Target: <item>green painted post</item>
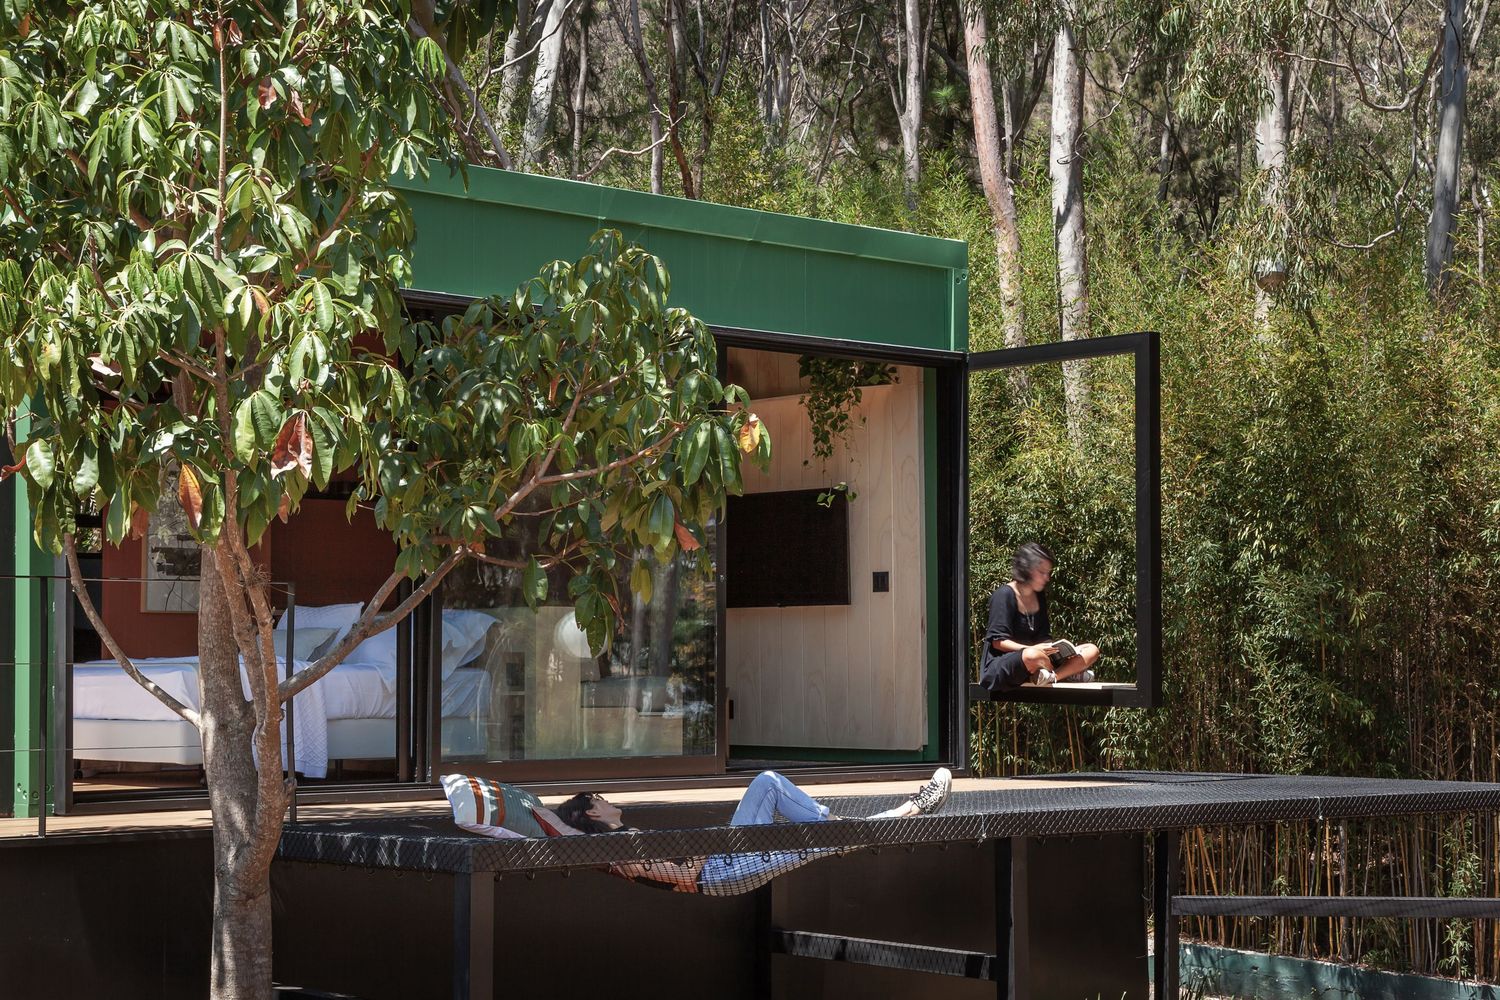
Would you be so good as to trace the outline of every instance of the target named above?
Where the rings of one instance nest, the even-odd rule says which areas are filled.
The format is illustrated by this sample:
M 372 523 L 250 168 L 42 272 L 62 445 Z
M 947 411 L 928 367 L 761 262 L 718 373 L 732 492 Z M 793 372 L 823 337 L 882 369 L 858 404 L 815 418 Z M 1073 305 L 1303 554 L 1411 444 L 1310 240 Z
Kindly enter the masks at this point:
M 25 578 L 50 572 L 51 562 L 34 544 L 29 501 L 21 477 L 12 477 L 2 488 L 9 491 L 6 506 L 9 519 L 5 530 L 13 547 L 11 592 L 8 598 L 10 634 L 6 646 L 7 671 L 11 674 L 7 701 L 10 735 L 8 773 L 12 790 L 11 813 L 17 817 L 37 816 L 42 808 L 45 784 L 40 743 L 42 712 L 50 710 L 46 704 L 49 637 L 42 634 L 41 621 L 46 581 Z M 27 420 L 18 421 L 18 436 L 25 436 Z

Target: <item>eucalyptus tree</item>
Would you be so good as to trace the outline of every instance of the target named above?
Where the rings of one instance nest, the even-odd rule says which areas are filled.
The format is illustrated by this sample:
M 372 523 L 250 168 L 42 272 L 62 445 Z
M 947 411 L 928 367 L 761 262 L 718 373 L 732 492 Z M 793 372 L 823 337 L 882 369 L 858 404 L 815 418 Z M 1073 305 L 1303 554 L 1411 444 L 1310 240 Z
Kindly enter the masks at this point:
M 406 322 L 397 288 L 408 276 L 412 220 L 390 177 L 425 170 L 429 155 L 449 152 L 437 95 L 449 64 L 429 32 L 415 38 L 399 5 L 348 0 L 303 0 L 290 10 L 254 0 L 197 8 L 164 0 L 106 0 L 86 5 L 6 0 L 0 22 L 0 388 L 14 464 L 3 471 L 25 482 L 37 544 L 65 558 L 79 602 L 119 667 L 200 732 L 213 827 L 212 996 L 268 998 L 271 987 L 270 867 L 293 785 L 279 734 L 287 701 L 326 674 L 362 639 L 395 625 L 466 559 L 494 562 L 514 574 L 532 603 L 547 599 L 548 565 L 570 564 L 576 617 L 596 643 L 615 625 L 621 552 L 698 550 L 705 522 L 739 482 L 743 452 L 765 459 L 770 445 L 736 391 L 716 380 L 713 340 L 690 314 L 667 306 L 668 278 L 662 262 L 606 232 L 578 263 L 553 263 L 508 298 L 488 298 L 437 325 Z M 140 530 L 166 490 L 174 490 L 201 553 L 197 704 L 185 704 L 150 681 L 106 626 L 83 584 L 75 544 L 79 512 L 100 508 L 109 544 Z M 349 507 L 367 507 L 400 554 L 347 637 L 314 663 L 285 669 L 273 646 L 273 595 L 251 551 L 275 520 L 296 517 L 302 497 L 340 475 L 356 482 Z M 508 561 L 502 544 L 520 510 L 542 509 L 536 551 Z M 632 586 L 650 586 L 645 564 L 631 568 Z M 396 600 L 402 579 L 416 581 L 407 598 Z
M 1082 25 L 1079 10 L 1073 0 L 1065 0 L 1060 9 L 1054 39 L 1049 167 L 1052 201 L 1054 243 L 1057 259 L 1057 280 L 1060 336 L 1064 341 L 1089 337 L 1088 285 L 1083 172 L 1083 145 L 1085 52 L 1081 42 Z M 1064 387 L 1070 436 L 1076 444 L 1082 435 L 1083 414 L 1089 404 L 1085 368 L 1082 362 L 1065 362 L 1064 367 Z
M 931 13 L 924 19 L 920 0 L 903 0 L 899 51 L 897 58 L 899 73 L 887 70 L 893 101 L 899 120 L 903 160 L 903 181 L 908 210 L 915 211 L 921 170 L 920 147 L 923 106 L 927 77 L 928 41 L 934 18 Z
M 967 77 L 977 164 L 996 239 L 997 271 L 1002 313 L 1003 339 L 1006 348 L 1016 348 L 1025 345 L 1024 306 L 1021 291 L 1021 248 L 1012 180 L 1007 167 L 1010 131 L 1002 138 L 1002 126 L 997 113 L 990 62 L 991 43 L 986 9 L 978 0 L 964 4 L 964 41 L 967 57 Z M 1024 371 L 1016 368 L 1012 381 L 1018 390 L 1024 386 Z
M 1446 272 L 1453 259 L 1453 239 L 1461 178 L 1468 70 L 1466 64 L 1466 0 L 1443 0 L 1441 28 L 1441 69 L 1438 76 L 1436 116 L 1437 144 L 1433 167 L 1433 195 L 1426 242 L 1425 270 L 1428 287 L 1433 294 L 1440 294 L 1446 282 Z
M 1272 297 L 1286 286 L 1298 263 L 1290 259 L 1290 240 L 1294 227 L 1291 179 L 1297 123 L 1293 100 L 1302 66 L 1316 63 L 1317 55 L 1303 53 L 1313 19 L 1315 0 L 1277 0 L 1251 5 L 1216 0 L 1169 14 L 1173 32 L 1184 41 L 1180 94 L 1187 119 L 1210 125 L 1222 140 L 1237 142 L 1245 123 L 1251 123 L 1256 170 L 1249 187 L 1258 192 L 1260 231 L 1250 268 L 1256 291 L 1256 317 L 1262 328 L 1268 319 Z
M 518 160 L 519 168 L 524 169 L 535 160 L 545 141 L 562 54 L 564 38 L 564 16 L 571 5 L 570 0 L 551 0 L 547 5 L 540 39 L 537 44 L 536 65 L 526 111 Z

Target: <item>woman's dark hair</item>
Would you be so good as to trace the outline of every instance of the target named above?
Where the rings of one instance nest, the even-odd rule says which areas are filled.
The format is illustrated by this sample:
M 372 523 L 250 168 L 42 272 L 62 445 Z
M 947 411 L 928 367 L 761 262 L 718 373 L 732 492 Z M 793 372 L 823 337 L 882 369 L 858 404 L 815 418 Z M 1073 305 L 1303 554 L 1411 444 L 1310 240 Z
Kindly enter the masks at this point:
M 607 833 L 616 829 L 593 817 L 588 815 L 588 811 L 593 807 L 595 798 L 601 794 L 593 791 L 577 794 L 560 805 L 554 810 L 559 819 L 569 826 L 584 833 Z
M 1055 558 L 1050 550 L 1038 542 L 1028 542 L 1021 545 L 1015 552 L 1012 562 L 1013 579 L 1019 582 L 1029 582 L 1033 573 L 1038 570 L 1043 562 L 1055 564 Z

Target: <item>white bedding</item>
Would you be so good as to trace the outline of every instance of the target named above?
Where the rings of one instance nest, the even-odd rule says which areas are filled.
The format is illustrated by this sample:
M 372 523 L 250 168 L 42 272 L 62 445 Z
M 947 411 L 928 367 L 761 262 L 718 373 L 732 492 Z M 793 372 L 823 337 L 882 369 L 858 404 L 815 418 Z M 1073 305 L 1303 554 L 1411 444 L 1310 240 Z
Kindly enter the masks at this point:
M 394 718 L 397 710 L 394 680 L 383 665 L 343 663 L 297 696 L 293 715 L 296 738 L 297 770 L 309 777 L 325 777 L 328 763 L 328 722 L 341 719 Z M 73 715 L 75 719 L 150 721 L 177 721 L 179 717 L 128 676 L 114 660 L 77 663 L 73 670 Z M 489 674 L 481 669 L 456 669 L 443 681 L 442 717 L 482 719 L 488 714 Z M 134 661 L 144 674 L 189 708 L 198 708 L 197 657 L 165 658 L 140 658 Z M 295 670 L 307 665 L 295 662 Z

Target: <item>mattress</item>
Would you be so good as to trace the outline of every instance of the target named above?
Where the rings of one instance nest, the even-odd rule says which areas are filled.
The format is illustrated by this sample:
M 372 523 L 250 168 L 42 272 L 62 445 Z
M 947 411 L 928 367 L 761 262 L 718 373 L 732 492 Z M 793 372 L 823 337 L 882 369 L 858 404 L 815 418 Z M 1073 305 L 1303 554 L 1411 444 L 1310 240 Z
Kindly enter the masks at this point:
M 114 660 L 81 662 L 73 670 L 73 717 L 79 719 L 112 719 L 176 721 L 179 717 L 126 674 Z M 308 689 L 321 694 L 325 719 L 395 718 L 397 694 L 383 667 L 370 664 L 342 663 Z M 442 715 L 447 718 L 485 718 L 489 709 L 490 678 L 486 670 L 460 667 L 443 680 Z M 196 709 L 198 702 L 196 658 L 141 658 L 134 661 L 142 672 L 183 704 Z M 297 706 L 303 705 L 303 695 L 298 695 Z
M 348 720 L 395 719 L 397 694 L 388 668 L 372 664 L 344 663 L 296 696 L 293 717 L 296 734 L 297 769 L 310 777 L 323 777 L 329 760 L 330 724 Z M 146 723 L 181 723 L 179 717 L 138 684 L 113 660 L 76 663 L 73 669 L 73 719 L 78 720 L 103 720 Z M 490 681 L 487 671 L 475 668 L 454 670 L 443 682 L 443 718 L 469 720 L 476 728 L 488 716 Z M 197 658 L 171 658 L 140 658 L 133 662 L 143 674 L 189 708 L 198 708 Z M 293 669 L 300 669 L 308 664 L 294 661 Z

